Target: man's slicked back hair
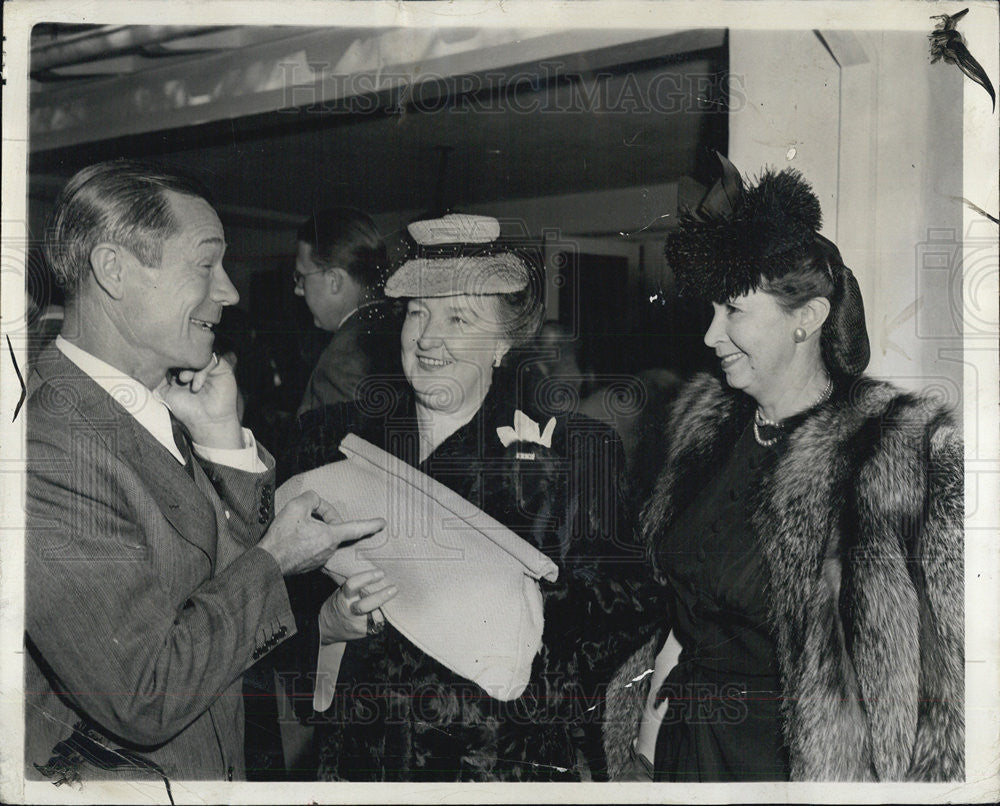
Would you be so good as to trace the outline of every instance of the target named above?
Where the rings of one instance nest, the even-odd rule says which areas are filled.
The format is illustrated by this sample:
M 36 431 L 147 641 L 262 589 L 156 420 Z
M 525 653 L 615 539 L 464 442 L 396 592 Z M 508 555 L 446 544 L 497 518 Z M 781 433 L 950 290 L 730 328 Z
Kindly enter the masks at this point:
M 207 191 L 197 180 L 169 173 L 154 164 L 131 160 L 119 159 L 88 166 L 74 175 L 60 193 L 46 228 L 43 248 L 46 259 L 59 286 L 70 296 L 75 296 L 89 268 L 90 253 L 97 244 L 107 242 L 123 246 L 146 266 L 160 266 L 163 242 L 178 230 L 166 191 L 210 201 Z

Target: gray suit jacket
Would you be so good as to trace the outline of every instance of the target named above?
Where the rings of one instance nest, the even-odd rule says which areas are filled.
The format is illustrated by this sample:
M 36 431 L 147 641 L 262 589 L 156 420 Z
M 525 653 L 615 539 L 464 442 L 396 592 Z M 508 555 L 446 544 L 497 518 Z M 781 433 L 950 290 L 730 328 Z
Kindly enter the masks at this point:
M 268 472 L 253 474 L 197 460 L 184 468 L 126 410 L 51 344 L 30 370 L 27 408 L 26 653 L 26 768 L 30 777 L 37 777 L 32 764 L 46 764 L 56 743 L 67 738 L 82 718 L 105 736 L 107 746 L 143 753 L 173 779 L 244 778 L 241 673 L 259 657 L 296 631 L 278 564 L 268 552 L 255 547 L 273 516 L 273 458 L 260 448 Z M 90 767 L 80 771 L 83 778 L 119 777 Z
M 400 336 L 401 322 L 394 310 L 392 301 L 380 300 L 368 304 L 353 313 L 333 336 L 321 355 L 309 379 L 297 414 L 301 415 L 309 410 L 343 402 L 353 402 L 367 378 L 374 381 L 398 378 L 402 372 L 400 360 Z

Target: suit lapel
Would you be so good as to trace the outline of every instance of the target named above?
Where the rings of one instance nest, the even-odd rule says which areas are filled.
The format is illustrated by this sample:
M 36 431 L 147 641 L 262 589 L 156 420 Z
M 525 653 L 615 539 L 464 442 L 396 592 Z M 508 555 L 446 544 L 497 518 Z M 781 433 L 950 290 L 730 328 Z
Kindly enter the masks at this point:
M 148 490 L 163 515 L 183 538 L 202 550 L 215 568 L 217 538 L 215 513 L 210 501 L 192 478 L 184 466 L 132 418 L 128 417 L 134 434 L 133 451 L 136 461 L 130 462 L 137 473 L 145 482 Z M 200 472 L 200 467 L 193 467 L 195 473 Z
M 160 511 L 182 538 L 204 552 L 214 568 L 216 555 L 216 521 L 213 506 L 183 466 L 114 399 L 75 364 L 64 356 L 53 343 L 45 349 L 32 369 L 36 382 L 45 382 L 50 388 L 49 393 L 70 407 L 68 417 L 78 423 L 82 421 L 98 434 L 112 453 L 126 462 L 143 483 L 145 489 Z

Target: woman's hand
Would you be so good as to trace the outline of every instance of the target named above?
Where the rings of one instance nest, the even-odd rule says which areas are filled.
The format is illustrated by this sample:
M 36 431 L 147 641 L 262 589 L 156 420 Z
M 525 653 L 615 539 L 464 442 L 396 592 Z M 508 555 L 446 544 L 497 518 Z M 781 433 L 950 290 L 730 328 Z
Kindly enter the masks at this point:
M 325 644 L 357 639 L 367 636 L 369 615 L 393 598 L 399 590 L 395 585 L 385 583 L 385 573 L 379 569 L 357 573 L 348 579 L 323 605 L 318 616 L 321 642 Z

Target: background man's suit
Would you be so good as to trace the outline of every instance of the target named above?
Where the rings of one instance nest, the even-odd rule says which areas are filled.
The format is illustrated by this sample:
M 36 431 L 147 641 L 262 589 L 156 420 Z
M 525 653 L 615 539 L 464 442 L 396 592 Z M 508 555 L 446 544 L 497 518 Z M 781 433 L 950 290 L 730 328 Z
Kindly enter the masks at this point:
M 333 336 L 321 355 L 309 379 L 298 411 L 299 415 L 312 409 L 343 402 L 353 402 L 359 386 L 367 377 L 397 377 L 401 374 L 400 353 L 400 338 L 401 322 L 391 301 L 379 300 L 364 305 L 350 315 Z
M 273 460 L 262 447 L 257 450 L 269 471 L 250 473 L 196 459 L 184 467 L 121 406 L 52 344 L 31 369 L 28 404 L 28 496 L 26 562 L 26 759 L 29 778 L 35 764 L 46 765 L 56 743 L 67 738 L 81 719 L 99 730 L 109 747 L 136 751 L 160 766 L 167 777 L 181 779 L 244 778 L 241 675 L 256 659 L 296 631 L 279 567 L 269 552 L 255 547 L 273 515 Z M 84 777 L 103 777 L 91 767 Z

